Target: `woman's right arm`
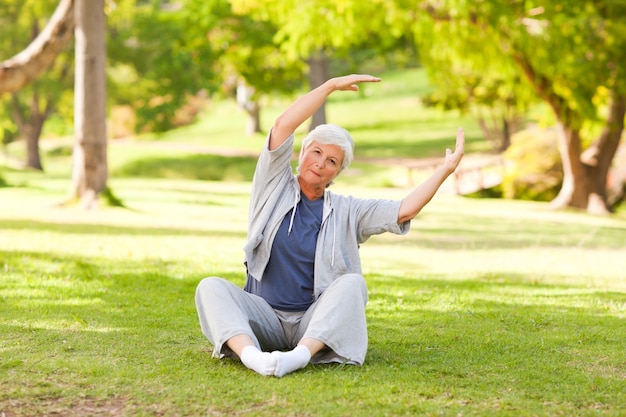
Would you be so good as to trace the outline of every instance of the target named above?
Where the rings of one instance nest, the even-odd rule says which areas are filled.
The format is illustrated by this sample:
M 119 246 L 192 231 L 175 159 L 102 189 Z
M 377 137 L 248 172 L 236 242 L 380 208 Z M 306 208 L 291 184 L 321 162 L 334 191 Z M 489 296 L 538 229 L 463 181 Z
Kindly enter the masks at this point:
M 366 74 L 354 74 L 330 79 L 315 89 L 300 97 L 285 110 L 276 120 L 272 129 L 269 141 L 269 149 L 274 150 L 281 146 L 293 132 L 313 114 L 324 102 L 331 93 L 335 91 L 358 91 L 358 83 L 365 82 L 378 82 L 382 79 Z

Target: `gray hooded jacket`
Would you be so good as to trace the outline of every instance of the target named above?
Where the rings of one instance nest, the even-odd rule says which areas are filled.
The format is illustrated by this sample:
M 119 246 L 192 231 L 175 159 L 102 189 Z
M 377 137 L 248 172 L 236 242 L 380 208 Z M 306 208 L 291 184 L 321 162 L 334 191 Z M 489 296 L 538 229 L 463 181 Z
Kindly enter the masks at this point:
M 326 189 L 325 194 L 321 228 L 318 237 L 315 256 L 314 279 L 314 295 L 316 300 L 333 280 L 348 273 L 362 274 L 359 252 L 359 245 L 367 240 L 370 236 L 387 232 L 398 234 L 407 234 L 410 227 L 410 220 L 400 225 L 397 222 L 401 201 L 372 199 L 362 199 L 335 194 Z M 269 151 L 269 136 L 258 161 L 253 181 L 249 211 L 248 240 L 244 247 L 244 262 L 247 266 L 248 272 L 254 279 L 261 280 L 269 259 L 274 237 L 285 215 L 295 208 L 300 199 L 300 187 L 296 177 L 292 172 L 290 163 L 293 152 L 294 138 L 293 134 L 277 149 Z M 290 226 L 290 233 L 299 233 Z

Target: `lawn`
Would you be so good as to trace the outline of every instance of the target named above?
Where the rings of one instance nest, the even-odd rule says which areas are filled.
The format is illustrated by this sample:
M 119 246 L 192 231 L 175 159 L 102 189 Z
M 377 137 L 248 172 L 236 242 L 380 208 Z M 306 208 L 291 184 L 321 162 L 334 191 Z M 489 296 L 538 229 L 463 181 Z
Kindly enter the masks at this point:
M 367 307 L 370 346 L 365 366 L 314 365 L 279 379 L 259 376 L 236 361 L 211 359 L 211 346 L 201 334 L 193 300 L 196 285 L 205 276 L 221 276 L 243 285 L 242 251 L 246 229 L 251 154 L 263 137 L 246 138 L 233 133 L 233 127 L 223 133 L 232 140 L 207 141 L 223 130 L 224 117 L 210 117 L 212 111 L 242 117 L 226 103 L 211 109 L 201 123 L 178 132 L 136 141 L 113 141 L 110 151 L 111 187 L 126 207 L 104 207 L 96 212 L 58 206 L 69 186 L 69 157 L 58 147 L 67 146 L 61 140 L 47 145 L 44 161 L 46 174 L 5 169 L 2 173 L 9 186 L 0 189 L 0 416 L 622 416 L 626 408 L 626 213 L 596 217 L 575 211 L 553 211 L 544 203 L 465 198 L 442 191 L 413 223 L 408 236 L 377 235 L 361 247 L 364 271 L 371 296 Z M 424 112 L 414 124 L 414 147 L 408 133 L 392 129 L 394 117 L 408 118 L 389 111 L 380 114 L 380 127 L 349 120 L 359 112 L 392 106 L 371 92 L 361 100 L 339 98 L 329 105 L 340 122 L 357 129 L 363 142 L 361 161 L 350 174 L 338 179 L 334 190 L 359 196 L 401 198 L 408 190 L 404 187 L 382 187 L 399 171 L 366 163 L 365 156 L 435 156 L 451 130 L 466 120 Z M 470 149 L 484 151 L 478 132 L 469 124 Z M 223 154 L 231 148 L 242 154 L 234 158 Z M 389 143 L 382 143 L 381 131 L 389 130 Z M 220 166 L 216 175 L 206 165 Z M 409 100 L 398 92 L 396 100 Z

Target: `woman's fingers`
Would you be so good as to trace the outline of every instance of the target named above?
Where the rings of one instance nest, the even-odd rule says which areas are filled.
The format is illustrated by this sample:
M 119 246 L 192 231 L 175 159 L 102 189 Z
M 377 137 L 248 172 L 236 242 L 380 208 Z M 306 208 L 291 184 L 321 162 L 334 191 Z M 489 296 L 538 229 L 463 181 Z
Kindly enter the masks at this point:
M 359 88 L 357 84 L 363 82 L 380 82 L 381 78 L 377 77 L 367 74 L 353 74 L 347 76 L 336 78 L 337 85 L 337 89 L 343 90 L 347 90 L 358 91 Z

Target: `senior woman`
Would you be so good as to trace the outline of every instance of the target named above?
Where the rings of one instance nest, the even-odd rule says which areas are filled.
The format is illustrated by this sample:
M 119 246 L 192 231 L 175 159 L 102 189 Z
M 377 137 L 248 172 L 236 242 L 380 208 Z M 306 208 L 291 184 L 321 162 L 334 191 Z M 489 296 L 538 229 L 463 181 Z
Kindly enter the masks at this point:
M 332 193 L 328 187 L 353 159 L 353 141 L 347 130 L 335 125 L 321 125 L 311 131 L 302 143 L 297 172 L 293 174 L 290 166 L 295 130 L 313 114 L 334 91 L 358 91 L 358 83 L 379 82 L 380 78 L 369 75 L 355 74 L 331 79 L 298 99 L 277 118 L 259 157 L 253 181 L 249 212 L 248 239 L 244 249 L 247 280 L 243 289 L 224 279 L 213 277 L 203 279 L 196 289 L 196 304 L 202 331 L 212 344 L 214 357 L 238 357 L 245 366 L 262 375 L 280 377 L 314 363 L 339 362 L 360 365 L 364 362 L 368 343 L 365 311 L 368 295 L 362 272 L 358 249 L 370 236 L 386 232 L 407 234 L 411 221 L 431 199 L 443 182 L 458 166 L 464 151 L 464 135 L 461 129 L 457 131 L 455 152 L 447 149 L 443 164 L 426 180 L 401 200 L 361 199 Z

